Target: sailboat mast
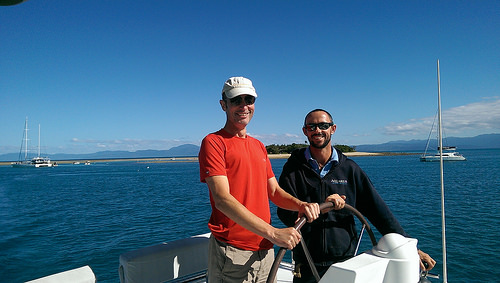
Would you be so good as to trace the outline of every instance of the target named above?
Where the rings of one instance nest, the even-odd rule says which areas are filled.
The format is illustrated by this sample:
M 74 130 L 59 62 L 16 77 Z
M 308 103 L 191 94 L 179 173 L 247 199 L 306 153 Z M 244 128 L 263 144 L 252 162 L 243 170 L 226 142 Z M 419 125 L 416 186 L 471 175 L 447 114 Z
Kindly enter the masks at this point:
M 41 156 L 40 153 L 41 155 L 40 150 L 40 123 L 39 125 L 38 140 L 38 155 L 36 156 L 40 157 Z
M 27 160 L 28 152 L 28 117 L 26 117 L 25 122 L 25 141 L 24 139 L 25 145 L 25 155 L 24 160 Z
M 442 131 L 441 103 L 440 88 L 440 77 L 439 62 L 439 58 L 437 61 L 437 70 L 438 92 L 438 136 L 440 159 L 440 172 L 441 194 L 441 208 L 442 230 L 442 246 L 443 252 L 442 250 L 443 256 L 442 254 L 443 260 L 443 283 L 447 283 L 447 272 L 446 249 L 446 228 L 445 221 L 444 184 L 444 179 L 443 156 Z
M 438 141 L 439 151 L 442 158 L 442 124 L 441 109 L 441 105 L 440 86 L 440 75 L 439 64 L 439 60 L 437 60 L 437 72 L 438 92 Z

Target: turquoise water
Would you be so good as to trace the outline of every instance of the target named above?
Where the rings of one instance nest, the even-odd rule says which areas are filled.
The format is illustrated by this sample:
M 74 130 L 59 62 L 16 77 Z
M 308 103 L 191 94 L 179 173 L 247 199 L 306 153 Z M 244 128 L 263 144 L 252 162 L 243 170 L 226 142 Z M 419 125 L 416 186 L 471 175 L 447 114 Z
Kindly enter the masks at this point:
M 198 164 L 194 162 L 154 163 L 114 162 L 85 165 L 61 165 L 55 168 L 33 169 L 20 169 L 0 165 L 0 282 L 21 282 L 90 264 L 99 282 L 118 282 L 118 256 L 126 251 L 207 232 L 210 205 L 206 186 L 199 182 Z M 445 187 L 446 193 L 448 282 L 491 282 L 500 277 L 500 272 L 497 267 L 500 238 L 500 215 L 498 211 L 500 182 L 500 150 L 461 150 L 469 160 L 465 162 L 445 163 Z M 419 240 L 419 247 L 439 261 L 434 273 L 442 273 L 439 164 L 419 162 L 418 156 L 385 156 L 381 157 L 357 157 L 353 158 L 368 174 L 407 232 Z M 272 160 L 275 173 L 279 175 L 285 160 Z M 273 224 L 282 226 L 277 218 L 273 208 Z M 369 248 L 368 241 L 364 241 L 362 249 Z

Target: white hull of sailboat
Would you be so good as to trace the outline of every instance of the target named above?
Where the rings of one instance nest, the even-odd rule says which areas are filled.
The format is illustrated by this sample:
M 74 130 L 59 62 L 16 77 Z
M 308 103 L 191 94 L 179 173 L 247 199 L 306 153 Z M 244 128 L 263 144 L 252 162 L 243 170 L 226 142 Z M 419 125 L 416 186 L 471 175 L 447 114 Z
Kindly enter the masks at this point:
M 442 157 L 443 159 L 443 161 L 465 161 L 466 159 L 463 155 L 456 153 L 448 153 L 450 154 L 443 153 Z M 436 155 L 428 155 L 422 156 L 420 157 L 420 161 L 429 162 L 439 162 L 440 160 L 440 155 L 438 154 L 434 154 Z
M 49 161 L 46 161 L 42 163 L 34 163 L 30 161 L 26 162 L 18 162 L 12 163 L 12 167 L 17 168 L 37 168 L 52 167 L 55 165 Z
M 12 164 L 12 167 L 17 168 L 44 168 L 53 167 L 53 165 L 51 164 L 40 164 L 36 165 L 30 164 L 23 164 L 16 163 Z

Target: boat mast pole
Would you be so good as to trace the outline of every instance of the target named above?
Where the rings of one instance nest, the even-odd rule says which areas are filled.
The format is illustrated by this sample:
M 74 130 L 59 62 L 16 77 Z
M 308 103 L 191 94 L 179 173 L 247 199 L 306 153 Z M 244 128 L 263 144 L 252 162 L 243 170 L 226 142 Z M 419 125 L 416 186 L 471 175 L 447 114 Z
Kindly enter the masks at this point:
M 28 152 L 28 117 L 26 117 L 25 122 L 25 142 L 24 140 L 25 144 L 25 155 L 24 160 L 27 160 Z
M 39 154 L 41 154 L 40 149 L 40 125 L 39 123 L 39 127 L 38 140 L 38 157 L 42 156 Z
M 437 61 L 437 70 L 438 92 L 438 122 L 439 128 L 438 135 L 439 148 L 440 158 L 440 172 L 441 194 L 441 208 L 442 230 L 442 242 L 443 256 L 442 254 L 443 260 L 443 283 L 447 283 L 447 273 L 446 250 L 446 242 L 445 219 L 444 186 L 444 179 L 443 156 L 442 131 L 441 103 L 440 88 L 440 77 L 439 62 L 439 58 Z

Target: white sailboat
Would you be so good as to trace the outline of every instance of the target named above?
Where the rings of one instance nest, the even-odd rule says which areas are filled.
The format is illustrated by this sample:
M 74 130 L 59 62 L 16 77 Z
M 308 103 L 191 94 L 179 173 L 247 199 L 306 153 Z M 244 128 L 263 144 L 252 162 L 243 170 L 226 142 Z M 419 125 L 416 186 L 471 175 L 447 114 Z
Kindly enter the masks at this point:
M 53 167 L 54 165 L 48 157 L 42 157 L 40 151 L 40 125 L 39 125 L 38 148 L 38 152 L 37 156 L 30 159 L 28 157 L 28 118 L 26 117 L 23 137 L 23 141 L 21 147 L 19 155 L 19 161 L 12 163 L 12 166 L 18 168 L 30 168 Z M 24 151 L 24 158 L 21 157 Z
M 443 137 L 442 136 L 442 122 L 441 107 L 440 84 L 439 61 L 439 59 L 437 64 L 438 80 L 438 142 L 437 153 L 433 154 L 427 154 L 432 133 L 434 126 L 434 122 L 429 135 L 424 153 L 420 157 L 420 161 L 426 162 L 439 161 L 443 160 L 444 161 L 465 161 L 466 159 L 463 155 L 457 152 L 455 146 L 443 146 L 442 141 Z

